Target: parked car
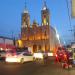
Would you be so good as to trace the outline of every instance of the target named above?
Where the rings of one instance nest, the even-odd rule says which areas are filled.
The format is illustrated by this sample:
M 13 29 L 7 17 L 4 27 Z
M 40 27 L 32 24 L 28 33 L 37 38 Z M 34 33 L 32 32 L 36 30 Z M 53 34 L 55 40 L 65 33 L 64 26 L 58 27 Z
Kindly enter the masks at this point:
M 26 62 L 33 61 L 33 56 L 31 54 L 24 52 L 20 53 L 16 53 L 16 55 L 11 56 L 13 55 L 7 56 L 6 55 L 6 60 L 4 61 L 9 62 L 15 62 L 22 63 Z

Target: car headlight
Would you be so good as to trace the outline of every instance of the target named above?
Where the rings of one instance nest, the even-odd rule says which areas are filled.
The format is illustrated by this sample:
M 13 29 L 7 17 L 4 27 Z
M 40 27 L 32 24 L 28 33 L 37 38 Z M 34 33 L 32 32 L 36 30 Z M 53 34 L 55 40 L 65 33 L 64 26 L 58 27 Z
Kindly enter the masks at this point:
M 32 56 L 35 58 L 43 58 L 43 55 L 40 53 L 36 53 Z

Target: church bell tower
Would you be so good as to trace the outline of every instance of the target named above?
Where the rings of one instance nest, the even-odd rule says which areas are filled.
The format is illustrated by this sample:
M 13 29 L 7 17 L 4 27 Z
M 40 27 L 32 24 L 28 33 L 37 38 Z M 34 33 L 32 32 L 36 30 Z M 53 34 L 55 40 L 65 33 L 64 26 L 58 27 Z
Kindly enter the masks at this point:
M 46 1 L 44 0 L 43 3 L 43 7 L 41 11 L 42 24 L 42 26 L 46 25 L 50 25 L 50 15 L 48 7 L 47 9 Z
M 30 16 L 26 6 L 26 1 L 25 4 L 25 8 L 22 14 L 22 20 L 21 24 L 22 28 L 25 28 L 30 27 Z
M 29 13 L 27 9 L 26 2 L 25 3 L 25 7 L 23 12 L 22 13 L 21 26 L 21 38 L 23 39 L 24 38 L 25 40 L 25 33 L 28 31 L 26 30 L 30 28 L 30 17 Z

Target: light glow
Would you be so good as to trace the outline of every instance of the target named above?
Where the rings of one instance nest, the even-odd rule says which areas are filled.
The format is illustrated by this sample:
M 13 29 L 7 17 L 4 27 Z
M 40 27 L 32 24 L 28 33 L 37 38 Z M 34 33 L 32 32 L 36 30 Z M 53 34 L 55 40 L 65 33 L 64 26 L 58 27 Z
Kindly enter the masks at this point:
M 9 62 L 19 62 L 19 61 L 16 57 L 14 58 L 8 58 L 10 57 L 6 58 L 6 60 L 4 61 Z
M 33 57 L 38 58 L 42 58 L 43 60 L 43 54 L 41 53 L 34 53 Z
M 44 18 L 44 23 L 46 26 L 46 18 Z
M 58 39 L 60 45 L 60 37 L 58 33 L 56 28 L 55 27 L 56 35 L 57 39 Z
M 56 56 L 57 57 L 58 57 L 57 53 Z
M 1 52 L 3 49 L 4 48 L 0 48 Z
M 48 56 L 53 56 L 53 53 L 48 53 Z
M 22 47 L 22 40 L 18 40 L 18 43 L 19 47 Z

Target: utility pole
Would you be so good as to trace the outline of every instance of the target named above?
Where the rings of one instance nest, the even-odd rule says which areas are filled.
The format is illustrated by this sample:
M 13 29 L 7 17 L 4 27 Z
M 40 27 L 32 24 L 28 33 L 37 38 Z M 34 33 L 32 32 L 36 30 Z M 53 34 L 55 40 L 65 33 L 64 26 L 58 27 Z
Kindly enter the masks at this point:
M 15 32 L 11 31 L 11 37 L 13 40 L 13 45 L 15 45 L 15 38 L 14 33 Z

